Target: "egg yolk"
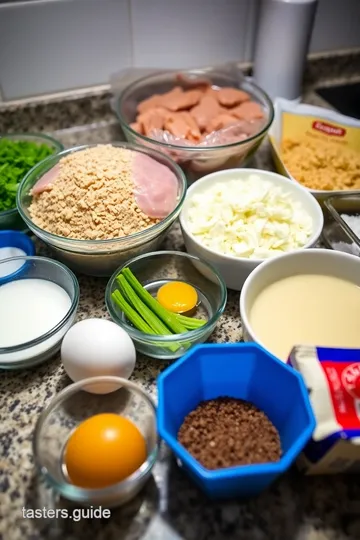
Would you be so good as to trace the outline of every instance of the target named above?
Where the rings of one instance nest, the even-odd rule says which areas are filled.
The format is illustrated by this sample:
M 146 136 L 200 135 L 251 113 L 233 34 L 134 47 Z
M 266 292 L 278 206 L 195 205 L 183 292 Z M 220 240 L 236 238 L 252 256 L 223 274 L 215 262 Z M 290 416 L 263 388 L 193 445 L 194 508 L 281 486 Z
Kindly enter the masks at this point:
M 106 413 L 93 416 L 82 422 L 69 438 L 65 451 L 64 460 L 70 482 L 82 488 L 103 488 L 124 480 L 138 469 L 145 462 L 147 455 L 146 442 L 136 425 L 126 418 L 112 413 Z
M 179 313 L 184 313 L 192 311 L 196 307 L 198 300 L 198 295 L 196 289 L 187 283 L 174 281 L 173 282 L 169 282 L 160 287 L 157 293 L 157 300 L 162 306 L 172 312 Z

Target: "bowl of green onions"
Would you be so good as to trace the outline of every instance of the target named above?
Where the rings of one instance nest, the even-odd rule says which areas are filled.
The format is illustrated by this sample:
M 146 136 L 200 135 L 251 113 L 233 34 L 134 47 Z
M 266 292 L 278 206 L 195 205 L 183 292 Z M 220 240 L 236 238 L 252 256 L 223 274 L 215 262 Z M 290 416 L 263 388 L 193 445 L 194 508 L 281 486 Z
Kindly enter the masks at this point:
M 48 156 L 59 152 L 64 149 L 62 144 L 54 139 L 44 134 L 30 133 L 0 134 L 0 230 L 25 230 L 27 227 L 20 217 L 16 207 L 16 196 L 18 187 L 25 175 L 38 163 Z
M 207 340 L 214 330 L 217 323 L 225 308 L 227 297 L 226 286 L 221 276 L 212 266 L 196 257 L 183 252 L 167 251 L 160 251 L 139 256 L 128 261 L 113 274 L 108 283 L 105 294 L 106 305 L 111 318 L 130 335 L 138 352 L 153 358 L 164 360 L 173 360 L 179 358 L 193 346 Z

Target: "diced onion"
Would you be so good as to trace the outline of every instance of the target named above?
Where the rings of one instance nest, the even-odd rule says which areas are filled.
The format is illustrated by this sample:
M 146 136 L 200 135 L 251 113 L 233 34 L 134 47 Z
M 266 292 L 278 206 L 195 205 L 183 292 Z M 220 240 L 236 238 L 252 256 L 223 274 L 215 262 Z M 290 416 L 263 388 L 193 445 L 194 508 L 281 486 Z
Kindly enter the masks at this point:
M 216 252 L 230 256 L 257 259 L 267 258 L 299 248 L 305 245 L 312 233 L 312 219 L 299 201 L 294 200 L 293 196 L 280 187 L 251 173 L 246 180 L 237 179 L 215 184 L 203 193 L 192 195 L 189 205 L 187 222 L 191 232 L 202 245 Z

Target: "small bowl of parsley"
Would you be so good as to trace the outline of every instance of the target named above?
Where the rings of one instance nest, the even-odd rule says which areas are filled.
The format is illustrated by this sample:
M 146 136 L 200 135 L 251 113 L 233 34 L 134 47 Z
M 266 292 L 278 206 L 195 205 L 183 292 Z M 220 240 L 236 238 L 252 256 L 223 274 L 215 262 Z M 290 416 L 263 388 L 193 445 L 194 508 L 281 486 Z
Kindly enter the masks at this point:
M 44 134 L 26 133 L 17 133 L 0 135 L 0 229 L 25 230 L 26 226 L 19 215 L 16 206 L 16 195 L 18 187 L 25 175 L 38 163 L 50 155 L 58 153 L 64 149 L 63 145 L 54 139 Z

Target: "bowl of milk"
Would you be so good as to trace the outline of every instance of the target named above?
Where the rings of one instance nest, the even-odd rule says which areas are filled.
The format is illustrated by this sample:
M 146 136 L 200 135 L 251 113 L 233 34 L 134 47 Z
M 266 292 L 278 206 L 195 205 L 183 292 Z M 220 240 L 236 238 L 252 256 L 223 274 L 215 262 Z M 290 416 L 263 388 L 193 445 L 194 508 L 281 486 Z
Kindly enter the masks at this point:
M 55 354 L 60 348 L 62 339 L 73 323 L 76 315 L 79 299 L 79 286 L 75 275 L 64 265 L 48 258 L 33 256 L 28 257 L 24 256 L 0 261 L 0 276 L 2 272 L 2 265 L 9 265 L 9 260 L 14 265 L 21 268 L 21 272 L 16 272 L 13 278 L 0 285 L 0 369 L 14 369 L 31 367 L 47 360 Z
M 286 362 L 293 347 L 299 345 L 313 345 L 323 347 L 348 348 L 360 348 L 360 334 L 359 330 L 360 310 L 360 258 L 350 254 L 323 249 L 310 249 L 289 253 L 265 262 L 252 272 L 245 282 L 240 298 L 240 312 L 244 330 L 244 341 L 255 341 L 279 359 Z

